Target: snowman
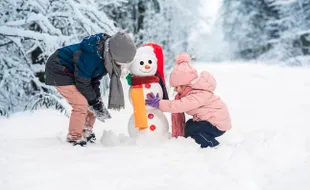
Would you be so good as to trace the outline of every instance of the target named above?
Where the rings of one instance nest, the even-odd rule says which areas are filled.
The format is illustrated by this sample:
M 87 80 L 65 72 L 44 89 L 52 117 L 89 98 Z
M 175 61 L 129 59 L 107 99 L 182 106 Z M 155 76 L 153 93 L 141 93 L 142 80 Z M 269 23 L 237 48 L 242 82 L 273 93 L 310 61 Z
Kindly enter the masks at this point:
M 158 109 L 145 105 L 145 100 L 151 93 L 158 94 L 161 99 L 168 99 L 168 95 L 167 90 L 165 86 L 164 69 L 164 61 L 163 52 L 161 46 L 157 44 L 151 43 L 137 49 L 137 52 L 135 57 L 128 68 L 131 74 L 127 75 L 127 81 L 130 86 L 129 93 L 129 99 L 133 107 L 134 112 L 129 119 L 128 128 L 129 135 L 132 137 L 138 137 L 139 134 L 143 134 L 147 133 L 153 136 L 159 136 L 168 137 L 169 125 L 167 119 L 163 113 Z

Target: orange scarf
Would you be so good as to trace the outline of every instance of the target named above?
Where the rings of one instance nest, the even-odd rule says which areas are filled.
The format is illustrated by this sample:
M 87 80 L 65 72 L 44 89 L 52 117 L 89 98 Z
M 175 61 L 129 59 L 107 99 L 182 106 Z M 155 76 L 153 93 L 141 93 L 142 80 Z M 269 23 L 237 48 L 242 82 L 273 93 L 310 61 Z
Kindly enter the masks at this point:
M 172 113 L 172 137 L 178 138 L 177 137 L 179 136 L 183 136 L 184 138 L 185 132 L 185 116 L 184 112 L 180 113 Z M 175 100 L 179 100 L 187 95 L 192 89 L 191 87 L 187 87 L 182 94 L 178 94 L 175 96 Z
M 131 74 L 126 77 L 128 84 L 132 86 L 130 93 L 130 96 L 132 100 L 132 104 L 134 112 L 135 123 L 135 127 L 140 130 L 142 130 L 148 128 L 148 123 L 146 113 L 147 115 L 147 111 L 145 103 L 145 99 L 144 95 L 143 84 L 152 83 L 161 83 L 161 79 L 157 76 L 146 76 L 144 77 L 134 76 Z M 164 99 L 165 97 L 165 93 L 168 100 L 167 92 L 165 86 L 164 87 L 163 91 L 164 93 Z

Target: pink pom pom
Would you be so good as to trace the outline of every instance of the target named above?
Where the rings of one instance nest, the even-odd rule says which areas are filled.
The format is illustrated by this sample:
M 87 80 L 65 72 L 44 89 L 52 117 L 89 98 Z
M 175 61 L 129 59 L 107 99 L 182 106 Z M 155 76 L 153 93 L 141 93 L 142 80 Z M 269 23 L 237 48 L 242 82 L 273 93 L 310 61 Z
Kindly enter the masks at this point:
M 190 63 L 190 61 L 191 59 L 189 54 L 185 53 L 183 53 L 179 54 L 176 58 L 177 65 L 178 64 L 180 64 L 184 62 Z

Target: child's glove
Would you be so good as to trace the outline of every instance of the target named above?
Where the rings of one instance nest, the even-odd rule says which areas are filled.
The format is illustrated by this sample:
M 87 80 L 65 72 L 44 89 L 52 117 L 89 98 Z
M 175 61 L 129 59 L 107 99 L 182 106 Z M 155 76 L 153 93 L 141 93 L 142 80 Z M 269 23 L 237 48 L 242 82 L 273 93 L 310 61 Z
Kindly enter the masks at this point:
M 105 122 L 106 119 L 110 119 L 111 117 L 110 113 L 109 112 L 104 105 L 100 99 L 100 97 L 94 104 L 90 105 L 89 110 L 90 112 L 94 113 L 94 114 L 98 120 L 102 121 L 100 122 Z
M 148 97 L 147 95 L 146 101 L 145 99 L 146 105 L 159 109 L 157 108 L 159 108 L 160 100 L 158 92 L 155 98 L 155 96 L 152 92 Z

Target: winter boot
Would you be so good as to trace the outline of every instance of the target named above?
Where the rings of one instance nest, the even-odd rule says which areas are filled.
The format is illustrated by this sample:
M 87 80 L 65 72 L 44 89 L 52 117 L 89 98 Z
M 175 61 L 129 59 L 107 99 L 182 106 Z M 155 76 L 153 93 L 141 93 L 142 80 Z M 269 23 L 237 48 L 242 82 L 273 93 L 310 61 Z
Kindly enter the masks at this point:
M 93 132 L 91 127 L 85 127 L 83 130 L 83 137 L 88 141 L 86 142 L 95 143 L 96 139 L 95 134 Z
M 67 142 L 72 144 L 74 146 L 78 145 L 83 146 L 85 146 L 87 144 L 87 140 L 83 137 L 77 138 L 73 138 L 72 136 L 68 135 L 67 138 Z

